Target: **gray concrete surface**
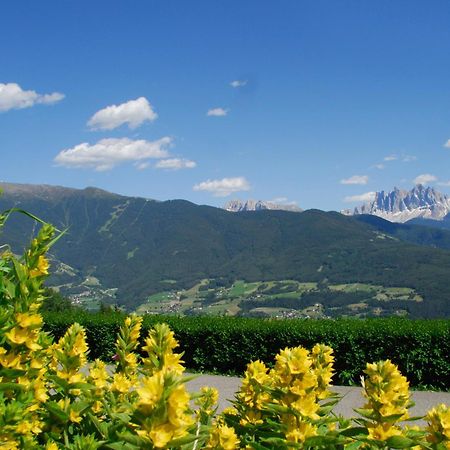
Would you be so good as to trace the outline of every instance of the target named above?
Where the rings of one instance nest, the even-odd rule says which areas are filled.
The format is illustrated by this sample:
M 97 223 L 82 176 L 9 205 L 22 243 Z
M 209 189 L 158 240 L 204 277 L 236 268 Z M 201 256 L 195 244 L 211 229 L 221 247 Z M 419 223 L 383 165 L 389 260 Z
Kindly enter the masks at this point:
M 217 388 L 219 392 L 219 403 L 218 412 L 221 412 L 225 407 L 230 406 L 230 400 L 234 400 L 234 395 L 240 388 L 241 378 L 211 375 L 198 375 L 198 377 L 187 383 L 188 389 L 192 392 L 198 391 L 203 386 L 208 386 Z M 348 418 L 357 416 L 352 409 L 362 407 L 364 403 L 364 399 L 362 395 L 362 388 L 358 387 L 334 386 L 332 390 L 343 397 L 334 408 L 334 412 Z M 450 392 L 412 391 L 412 399 L 416 405 L 409 410 L 410 417 L 421 416 L 434 406 L 443 403 L 450 405 Z M 424 421 L 418 421 L 414 424 L 423 425 Z

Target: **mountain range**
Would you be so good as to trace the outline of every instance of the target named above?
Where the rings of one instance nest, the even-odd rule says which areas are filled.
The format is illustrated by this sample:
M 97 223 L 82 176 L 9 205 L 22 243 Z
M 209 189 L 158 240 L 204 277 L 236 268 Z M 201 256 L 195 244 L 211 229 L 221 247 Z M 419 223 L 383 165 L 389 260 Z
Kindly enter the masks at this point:
M 13 206 L 22 208 L 68 232 L 52 249 L 53 273 L 49 283 L 64 290 L 98 283 L 104 291 L 113 292 L 118 303 L 132 310 L 153 294 L 170 289 L 185 289 L 205 279 L 260 281 L 269 280 L 294 280 L 327 284 L 358 283 L 414 289 L 424 300 L 403 305 L 413 317 L 450 317 L 448 271 L 450 264 L 450 231 L 409 224 L 396 224 L 371 215 L 346 216 L 339 213 L 308 210 L 300 213 L 276 210 L 264 210 L 253 213 L 232 213 L 219 208 L 196 205 L 184 200 L 159 201 L 118 195 L 95 188 L 77 189 L 39 185 L 0 184 L 3 193 L 0 197 L 0 211 Z M 13 251 L 19 252 L 34 233 L 35 225 L 31 220 L 20 215 L 13 215 L 5 227 L 0 243 L 10 242 Z
M 232 212 L 254 211 L 269 210 L 280 210 L 296 212 L 300 212 L 303 210 L 295 204 L 280 203 L 273 201 L 251 200 L 242 201 L 240 200 L 231 200 L 224 205 L 223 209 Z
M 382 191 L 376 192 L 372 201 L 355 208 L 353 212 L 347 210 L 345 213 L 351 215 L 367 214 L 379 216 L 392 222 L 398 222 L 403 223 L 415 219 L 440 220 L 450 220 L 450 197 L 437 191 L 432 187 L 426 187 L 419 184 L 409 191 L 396 188 L 392 191 L 388 192 Z

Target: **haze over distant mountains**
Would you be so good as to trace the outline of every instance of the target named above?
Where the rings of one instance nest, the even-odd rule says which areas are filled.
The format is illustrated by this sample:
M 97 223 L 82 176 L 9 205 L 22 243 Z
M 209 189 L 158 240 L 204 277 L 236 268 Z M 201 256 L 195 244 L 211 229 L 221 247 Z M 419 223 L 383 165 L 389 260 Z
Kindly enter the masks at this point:
M 432 187 L 426 187 L 419 184 L 409 191 L 396 188 L 392 191 L 388 192 L 382 191 L 375 193 L 374 200 L 356 208 L 352 211 L 347 210 L 342 213 L 350 215 L 370 214 L 378 216 L 390 221 L 404 223 L 411 220 L 416 219 L 444 220 L 450 212 L 450 197 L 437 191 Z
M 223 209 L 232 212 L 252 211 L 271 210 L 280 210 L 296 212 L 300 212 L 303 210 L 295 204 L 280 203 L 275 201 L 249 200 L 244 201 L 238 200 L 231 200 L 224 205 Z
M 244 280 L 249 281 L 294 280 L 319 283 L 326 289 L 327 284 L 362 283 L 379 286 L 412 288 L 423 298 L 422 302 L 405 300 L 394 307 L 406 310 L 414 317 L 450 317 L 450 284 L 447 279 L 450 263 L 450 232 L 422 226 L 395 224 L 371 215 L 345 216 L 336 212 L 309 210 L 298 213 L 276 210 L 262 210 L 258 214 L 232 213 L 219 208 L 196 205 L 184 200 L 158 201 L 118 195 L 95 188 L 79 189 L 38 185 L 21 185 L 1 182 L 0 211 L 14 206 L 22 208 L 67 231 L 51 251 L 54 261 L 51 282 L 65 290 L 96 283 L 104 290 L 116 292 L 115 301 L 131 310 L 141 304 L 152 294 L 163 291 L 189 288 L 204 279 Z M 0 237 L 0 244 L 9 243 L 14 251 L 20 252 L 35 230 L 35 224 L 28 218 L 14 214 L 8 221 Z M 379 307 L 385 311 L 386 303 L 379 299 Z

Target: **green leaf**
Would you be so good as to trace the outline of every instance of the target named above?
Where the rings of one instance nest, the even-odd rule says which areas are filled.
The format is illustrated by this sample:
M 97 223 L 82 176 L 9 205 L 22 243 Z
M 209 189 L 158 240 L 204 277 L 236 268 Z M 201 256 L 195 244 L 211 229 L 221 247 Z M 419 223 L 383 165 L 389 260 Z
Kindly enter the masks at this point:
M 45 404 L 44 402 L 44 407 L 54 416 L 62 422 L 67 422 L 69 418 L 69 416 L 66 412 L 62 410 L 56 402 L 46 402 Z
M 132 443 L 120 442 L 113 442 L 115 443 L 111 443 L 105 444 L 105 447 L 114 450 L 119 450 L 128 449 L 133 450 L 137 449 L 137 450 L 141 449 L 141 447 L 136 445 L 130 444 Z M 142 448 L 146 448 L 144 447 L 142 447 Z
M 169 446 L 172 447 L 178 447 L 195 441 L 204 437 L 208 435 L 206 433 L 202 435 L 189 435 L 182 438 L 176 439 L 169 442 Z
M 363 443 L 361 442 L 353 442 L 349 444 L 346 444 L 345 446 L 345 450 L 356 450 L 360 448 Z
M 105 439 L 108 437 L 108 427 L 106 423 L 104 422 L 100 422 L 97 417 L 90 412 L 88 412 L 88 416 L 91 421 L 101 436 Z
M 365 427 L 351 427 L 353 428 L 348 428 L 339 432 L 340 435 L 347 437 L 354 437 L 360 435 L 367 435 L 368 433 L 367 428 Z
M 391 437 L 387 439 L 386 443 L 390 448 L 397 449 L 409 448 L 415 445 L 416 445 L 415 441 L 409 438 L 402 436 L 391 436 Z
M 373 410 L 370 409 L 356 408 L 353 410 L 356 412 L 360 415 L 366 418 L 370 419 L 374 419 L 374 415 Z

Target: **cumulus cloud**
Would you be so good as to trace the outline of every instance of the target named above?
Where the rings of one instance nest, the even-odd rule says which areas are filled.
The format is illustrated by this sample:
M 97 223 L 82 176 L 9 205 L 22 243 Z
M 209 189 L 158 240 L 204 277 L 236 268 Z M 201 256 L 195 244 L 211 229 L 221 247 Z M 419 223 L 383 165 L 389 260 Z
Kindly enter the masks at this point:
M 154 111 L 148 100 L 144 96 L 118 105 L 110 105 L 96 112 L 89 120 L 87 124 L 92 130 L 112 130 L 124 124 L 127 124 L 129 128 L 133 129 L 138 127 L 147 121 L 152 122 L 159 116 Z
M 444 147 L 449 148 L 450 148 L 450 139 L 448 140 L 447 141 L 444 145 Z
M 221 197 L 225 197 L 233 193 L 242 191 L 246 191 L 250 190 L 250 185 L 248 181 L 243 177 L 237 177 L 233 178 L 225 178 L 218 180 L 208 180 L 195 185 L 194 184 L 193 190 L 198 191 L 204 191 L 211 192 L 214 196 Z
M 64 94 L 56 92 L 49 94 L 39 94 L 32 90 L 24 90 L 16 83 L 0 83 L 0 112 L 5 112 L 12 109 L 22 109 L 31 107 L 37 104 L 53 104 L 61 100 L 65 97 Z
M 226 116 L 230 110 L 219 107 L 211 109 L 210 108 L 207 112 L 207 116 L 213 116 L 217 117 Z
M 375 199 L 376 192 L 368 192 L 363 194 L 358 195 L 350 196 L 345 197 L 344 200 L 346 202 L 369 202 Z
M 389 155 L 383 158 L 383 160 L 387 162 L 397 160 L 398 158 L 398 156 L 394 154 L 390 155 Z
M 437 181 L 437 177 L 431 174 L 421 174 L 414 179 L 414 183 L 417 184 L 427 184 L 431 182 Z
M 340 180 L 340 183 L 346 185 L 366 185 L 368 182 L 369 177 L 366 175 L 354 175 L 349 178 Z
M 235 80 L 230 83 L 230 84 L 233 88 L 237 88 L 246 86 L 248 82 L 248 80 Z
M 92 145 L 88 143 L 82 143 L 72 148 L 63 150 L 54 159 L 57 164 L 69 168 L 88 168 L 100 171 L 110 170 L 116 166 L 128 162 L 141 162 L 145 164 L 145 160 L 150 159 L 166 158 L 169 156 L 168 149 L 172 143 L 171 137 L 164 137 L 156 141 L 134 140 L 126 138 L 113 138 L 103 139 Z M 136 166 L 141 169 L 144 168 L 143 164 Z
M 193 161 L 186 159 L 172 158 L 170 159 L 164 159 L 157 162 L 155 166 L 156 168 L 172 170 L 187 169 L 195 168 L 197 164 Z

